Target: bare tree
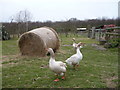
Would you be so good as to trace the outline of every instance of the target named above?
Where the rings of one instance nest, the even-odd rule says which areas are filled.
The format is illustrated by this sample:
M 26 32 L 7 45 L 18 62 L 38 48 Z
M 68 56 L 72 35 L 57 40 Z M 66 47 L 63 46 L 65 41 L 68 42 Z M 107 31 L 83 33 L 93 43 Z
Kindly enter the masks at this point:
M 15 21 L 20 22 L 27 22 L 31 20 L 32 18 L 32 14 L 27 10 L 22 10 L 24 11 L 20 11 L 16 14 L 15 19 Z
M 28 23 L 32 18 L 32 14 L 27 10 L 22 10 L 24 11 L 20 11 L 16 14 L 15 19 L 15 20 L 18 24 L 18 33 L 20 33 L 21 31 L 21 33 L 29 31 L 28 30 Z

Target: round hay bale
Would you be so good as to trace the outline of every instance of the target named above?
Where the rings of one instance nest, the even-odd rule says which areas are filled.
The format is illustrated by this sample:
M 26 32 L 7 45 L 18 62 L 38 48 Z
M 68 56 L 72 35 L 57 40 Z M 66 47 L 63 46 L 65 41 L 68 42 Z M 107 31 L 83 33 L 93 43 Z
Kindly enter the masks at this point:
M 42 27 L 40 28 L 34 29 L 25 33 L 21 35 L 18 41 L 18 45 L 21 53 L 21 55 L 34 56 L 39 56 L 43 57 L 46 56 L 46 49 L 48 48 L 52 48 L 54 51 L 55 53 L 58 48 L 59 50 L 60 42 L 59 44 L 59 39 L 58 35 L 55 30 L 49 27 Z

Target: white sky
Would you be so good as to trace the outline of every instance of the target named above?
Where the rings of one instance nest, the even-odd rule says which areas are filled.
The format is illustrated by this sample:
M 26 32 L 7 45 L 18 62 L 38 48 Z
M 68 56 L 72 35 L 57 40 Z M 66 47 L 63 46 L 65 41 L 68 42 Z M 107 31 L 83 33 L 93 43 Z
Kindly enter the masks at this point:
M 92 19 L 105 17 L 110 18 L 117 18 L 118 16 L 118 1 L 120 1 L 120 0 L 0 0 L 0 22 L 10 21 L 10 17 L 14 15 L 20 11 L 26 9 L 31 12 L 32 16 L 33 16 L 32 21 L 45 21 L 49 20 L 54 21 L 67 20 L 71 18 L 76 18 L 80 20 L 88 19 Z

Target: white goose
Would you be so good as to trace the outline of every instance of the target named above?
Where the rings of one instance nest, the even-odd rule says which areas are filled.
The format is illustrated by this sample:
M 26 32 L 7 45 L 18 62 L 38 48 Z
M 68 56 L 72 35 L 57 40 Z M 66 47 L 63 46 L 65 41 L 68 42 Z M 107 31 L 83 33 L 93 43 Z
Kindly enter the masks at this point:
M 73 55 L 65 61 L 66 63 L 74 67 L 75 70 L 77 65 L 78 66 L 79 66 L 79 62 L 82 60 L 83 56 L 79 49 L 80 49 L 81 46 L 82 48 L 83 43 L 79 42 L 81 43 L 78 43 L 76 51 L 76 54 Z
M 75 50 L 76 50 L 79 43 L 77 45 L 75 38 L 72 38 L 73 44 L 74 45 L 72 45 Z M 82 46 L 79 47 L 82 48 Z
M 55 56 L 52 48 L 49 48 L 48 51 L 50 54 L 49 67 L 52 71 L 56 73 L 57 76 L 60 75 L 62 76 L 62 79 L 65 79 L 66 68 L 67 67 L 65 62 L 64 64 L 62 61 L 55 61 Z M 59 81 L 58 76 L 57 79 L 53 80 L 55 81 Z
M 75 38 L 72 38 L 73 42 L 73 46 L 72 44 L 73 48 L 77 49 L 75 48 L 77 48 L 77 44 Z

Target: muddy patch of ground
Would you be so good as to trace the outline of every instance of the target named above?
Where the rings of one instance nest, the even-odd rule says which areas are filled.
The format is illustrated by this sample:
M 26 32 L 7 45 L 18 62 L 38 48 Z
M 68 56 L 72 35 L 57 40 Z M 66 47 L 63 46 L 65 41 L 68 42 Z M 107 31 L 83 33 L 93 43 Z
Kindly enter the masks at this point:
M 117 87 L 118 83 L 118 81 L 117 83 L 118 77 L 116 76 L 112 76 L 114 77 L 108 77 L 104 79 L 106 83 L 107 87 L 112 88 L 113 88 Z
M 108 50 L 102 46 L 95 44 L 91 44 L 91 46 L 96 48 L 98 50 Z

